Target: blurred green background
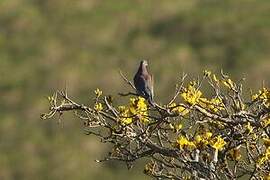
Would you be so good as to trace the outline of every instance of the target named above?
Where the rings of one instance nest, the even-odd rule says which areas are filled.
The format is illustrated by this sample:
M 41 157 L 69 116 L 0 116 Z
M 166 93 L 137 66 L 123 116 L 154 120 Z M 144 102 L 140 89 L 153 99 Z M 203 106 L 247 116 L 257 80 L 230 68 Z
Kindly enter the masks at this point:
M 94 159 L 102 159 L 109 148 L 94 137 L 84 135 L 81 122 L 70 115 L 63 116 L 63 124 L 59 125 L 56 121 L 43 121 L 39 118 L 40 114 L 47 111 L 48 105 L 46 96 L 50 95 L 57 89 L 63 89 L 66 85 L 70 95 L 83 104 L 91 104 L 95 88 L 100 88 L 107 94 L 115 95 L 115 99 L 119 99 L 117 93 L 127 91 L 127 86 L 118 75 L 119 68 L 131 79 L 137 68 L 140 59 L 148 59 L 151 71 L 155 76 L 155 87 L 156 101 L 165 103 L 174 91 L 174 84 L 183 71 L 197 77 L 205 68 L 217 73 L 222 68 L 236 79 L 247 77 L 246 88 L 258 89 L 264 79 L 267 86 L 270 82 L 270 0 L 165 0 L 110 0 L 0 0 L 0 180 L 23 179 L 32 180 L 41 179 L 63 180 L 84 179 L 151 179 L 142 174 L 143 168 L 139 162 L 133 170 L 127 170 L 125 165 L 113 162 L 100 164 L 95 163 Z

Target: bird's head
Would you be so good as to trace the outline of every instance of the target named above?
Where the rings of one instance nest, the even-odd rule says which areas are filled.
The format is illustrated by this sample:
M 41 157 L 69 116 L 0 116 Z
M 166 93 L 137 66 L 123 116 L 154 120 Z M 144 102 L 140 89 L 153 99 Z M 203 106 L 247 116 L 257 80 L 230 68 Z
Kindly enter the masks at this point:
M 141 66 L 145 66 L 144 67 L 148 66 L 148 62 L 146 60 L 142 60 L 141 62 Z

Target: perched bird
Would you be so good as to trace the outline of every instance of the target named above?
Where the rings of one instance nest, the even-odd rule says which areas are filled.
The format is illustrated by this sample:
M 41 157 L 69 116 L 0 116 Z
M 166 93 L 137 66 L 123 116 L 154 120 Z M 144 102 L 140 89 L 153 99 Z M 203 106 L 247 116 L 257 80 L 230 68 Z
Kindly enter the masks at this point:
M 154 106 L 153 95 L 154 97 L 153 86 L 153 76 L 149 74 L 148 70 L 147 69 L 148 64 L 146 60 L 142 60 L 140 63 L 140 65 L 137 72 L 134 77 L 134 84 L 138 94 L 139 95 L 143 97 L 148 101 L 150 105 Z

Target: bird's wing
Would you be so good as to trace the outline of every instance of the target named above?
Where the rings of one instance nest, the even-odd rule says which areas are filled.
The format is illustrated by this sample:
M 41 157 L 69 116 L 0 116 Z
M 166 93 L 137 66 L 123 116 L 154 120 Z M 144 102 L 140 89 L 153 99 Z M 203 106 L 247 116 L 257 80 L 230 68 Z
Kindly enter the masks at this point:
M 150 97 L 152 100 L 153 98 L 153 79 L 152 75 L 148 74 L 147 73 L 144 77 L 145 81 L 145 90 L 149 98 Z
M 135 76 L 134 77 L 134 84 L 138 94 L 142 96 L 147 99 L 153 100 L 154 93 L 153 84 L 154 83 L 153 76 L 148 73 L 137 72 Z
M 146 82 L 144 76 L 143 76 L 140 74 L 136 74 L 134 78 L 134 84 L 137 91 L 139 95 L 145 96 L 146 95 L 145 92 L 146 86 Z
M 147 82 L 148 84 L 149 89 L 151 93 L 151 97 L 153 100 L 154 94 L 154 76 L 149 74 L 149 77 Z

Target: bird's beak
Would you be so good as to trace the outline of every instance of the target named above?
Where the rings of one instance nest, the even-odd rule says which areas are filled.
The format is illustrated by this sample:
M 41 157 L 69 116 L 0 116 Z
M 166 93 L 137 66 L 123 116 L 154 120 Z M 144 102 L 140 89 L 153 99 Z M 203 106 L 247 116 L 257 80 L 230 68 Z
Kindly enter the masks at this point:
M 147 66 L 148 66 L 148 62 L 146 61 L 144 61 L 144 65 Z

